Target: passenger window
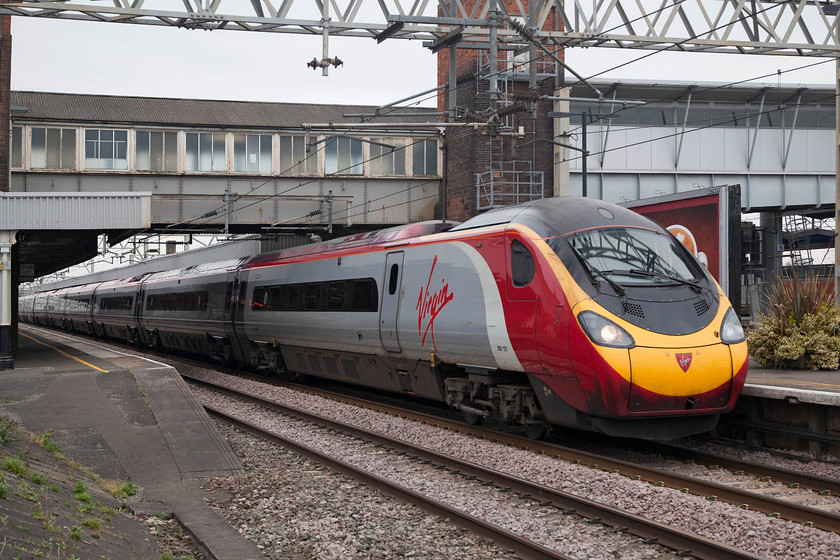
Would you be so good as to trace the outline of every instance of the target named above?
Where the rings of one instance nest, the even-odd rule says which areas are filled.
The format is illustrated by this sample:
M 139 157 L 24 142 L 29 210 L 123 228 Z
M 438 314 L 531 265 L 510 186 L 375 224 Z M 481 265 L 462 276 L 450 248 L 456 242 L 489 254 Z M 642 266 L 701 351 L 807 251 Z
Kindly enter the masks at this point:
M 524 244 L 514 239 L 511 245 L 511 273 L 514 287 L 523 287 L 528 285 L 533 279 L 535 275 L 535 264 L 532 254 Z
M 344 305 L 345 284 L 342 280 L 341 282 L 333 282 L 328 285 L 327 302 L 327 310 L 341 310 Z
M 390 271 L 389 287 L 388 288 L 389 295 L 395 295 L 397 288 L 397 284 L 399 273 L 399 266 L 396 264 L 392 264 Z
M 321 285 L 317 283 L 306 285 L 304 300 L 304 306 L 305 310 L 318 310 L 320 307 L 320 297 Z
M 299 311 L 303 309 L 303 296 L 302 294 L 303 290 L 302 285 L 290 285 L 288 288 L 287 303 L 284 308 L 286 310 L 290 310 Z
M 352 311 L 376 311 L 375 283 L 371 280 L 358 280 L 354 283 L 353 290 L 353 296 Z

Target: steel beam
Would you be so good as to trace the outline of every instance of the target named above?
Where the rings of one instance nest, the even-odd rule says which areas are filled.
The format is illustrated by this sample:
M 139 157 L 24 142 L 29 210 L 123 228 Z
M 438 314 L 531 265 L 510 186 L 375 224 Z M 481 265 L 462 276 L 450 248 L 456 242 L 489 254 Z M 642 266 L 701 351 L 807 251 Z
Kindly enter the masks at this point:
M 614 0 L 610 2 L 568 2 L 541 0 L 528 5 L 518 2 L 520 13 L 510 15 L 528 18 L 536 39 L 552 41 L 561 46 L 733 53 L 831 57 L 840 53 L 840 27 L 838 23 L 838 4 L 811 0 L 754 0 L 750 1 L 690 0 L 657 4 L 627 0 Z M 404 3 L 400 0 L 285 0 L 276 7 L 270 2 L 219 0 L 212 2 L 171 2 L 172 10 L 161 10 L 142 0 L 115 0 L 111 6 L 96 0 L 20 0 L 1 4 L 0 14 L 198 29 L 345 36 L 375 38 L 387 30 L 387 36 L 394 38 L 433 41 L 460 25 L 465 26 L 462 44 L 487 43 L 494 28 L 501 43 L 518 41 L 518 34 L 508 27 L 491 25 L 488 17 L 496 0 L 476 0 L 475 4 L 445 0 Z M 546 21 L 556 15 L 565 23 L 562 31 L 546 30 Z M 323 17 L 329 3 L 334 5 L 329 17 Z M 526 13 L 530 9 L 534 11 L 533 17 Z M 404 23 L 400 30 L 394 23 Z

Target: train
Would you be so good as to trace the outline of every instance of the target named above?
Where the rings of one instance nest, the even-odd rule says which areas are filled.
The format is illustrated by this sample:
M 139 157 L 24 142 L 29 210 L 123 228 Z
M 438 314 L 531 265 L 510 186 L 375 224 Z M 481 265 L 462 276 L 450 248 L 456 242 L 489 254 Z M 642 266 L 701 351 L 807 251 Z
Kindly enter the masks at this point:
M 20 298 L 20 320 L 172 352 L 184 352 L 282 377 L 312 376 L 445 403 L 473 425 L 490 418 L 522 428 L 529 437 L 542 438 L 553 429 L 580 429 L 614 436 L 666 440 L 713 430 L 721 414 L 732 411 L 746 378 L 748 359 L 744 331 L 732 306 L 716 281 L 683 245 L 658 224 L 624 207 L 589 198 L 558 197 L 490 210 L 461 223 L 420 222 L 252 256 L 45 291 Z

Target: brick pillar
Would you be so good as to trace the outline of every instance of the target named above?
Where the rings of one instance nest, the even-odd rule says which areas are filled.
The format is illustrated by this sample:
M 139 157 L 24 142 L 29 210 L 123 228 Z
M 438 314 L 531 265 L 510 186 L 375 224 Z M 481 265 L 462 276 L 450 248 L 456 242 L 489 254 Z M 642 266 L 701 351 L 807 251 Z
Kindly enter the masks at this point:
M 509 117 L 514 132 L 522 128 L 525 134 L 523 138 L 495 135 L 484 127 L 474 131 L 470 128 L 447 128 L 445 141 L 447 150 L 446 179 L 446 192 L 447 218 L 462 221 L 477 214 L 477 174 L 490 171 L 501 164 L 511 166 L 514 160 L 532 162 L 534 171 L 543 171 L 545 197 L 554 196 L 553 177 L 553 145 L 542 141 L 523 147 L 519 145 L 536 140 L 553 140 L 553 123 L 546 115 L 554 106 L 551 100 L 534 101 L 536 118 L 527 110 L 513 111 Z M 457 104 L 460 110 L 466 110 L 476 120 L 483 120 L 481 115 L 486 115 L 492 104 L 489 93 L 489 79 L 478 79 L 480 52 L 473 49 L 458 49 L 456 58 L 457 90 Z M 530 92 L 527 75 L 507 80 L 505 85 L 508 93 L 507 100 L 515 102 L 531 96 L 553 96 L 561 75 L 538 76 L 536 89 Z M 446 84 L 449 76 L 449 48 L 438 52 L 438 85 Z M 516 1 L 499 0 L 512 16 L 520 15 Z M 547 19 L 544 29 L 562 29 L 562 24 L 556 14 Z M 443 89 L 438 97 L 438 111 L 447 110 L 447 95 Z M 499 70 L 505 70 L 507 53 L 499 50 Z M 537 59 L 547 61 L 551 59 L 538 49 Z M 474 0 L 468 0 L 463 3 L 467 11 L 473 7 Z M 551 50 L 562 59 L 562 50 L 555 47 Z M 483 61 L 488 61 L 487 51 L 483 51 Z M 521 108 L 526 109 L 532 106 L 527 103 Z M 499 89 L 504 88 L 500 78 Z
M 10 191 L 10 96 L 11 74 L 11 50 L 12 46 L 11 27 L 11 16 L 4 15 L 0 17 L 0 113 L 3 117 L 4 124 L 0 129 L 0 191 L 6 192 Z

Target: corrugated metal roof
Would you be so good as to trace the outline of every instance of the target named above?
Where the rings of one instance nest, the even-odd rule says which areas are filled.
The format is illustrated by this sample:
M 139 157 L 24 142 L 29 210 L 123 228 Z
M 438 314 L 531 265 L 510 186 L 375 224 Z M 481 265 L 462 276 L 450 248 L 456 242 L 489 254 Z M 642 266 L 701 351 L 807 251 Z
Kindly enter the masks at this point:
M 144 229 L 151 226 L 151 192 L 117 193 L 22 193 L 0 192 L 0 223 L 4 230 L 109 230 Z
M 332 122 L 341 123 L 362 122 L 359 117 L 343 117 L 344 114 L 373 113 L 377 107 L 372 106 L 206 100 L 116 96 L 24 91 L 12 91 L 11 106 L 26 107 L 27 111 L 12 111 L 12 119 L 77 123 L 136 124 L 168 126 L 226 127 L 275 129 L 300 127 L 304 123 Z M 396 117 L 380 116 L 372 122 L 436 122 L 435 117 Z M 428 108 L 395 108 L 401 114 L 434 111 Z M 380 112 L 385 115 L 395 109 L 385 109 Z
M 666 80 L 654 81 L 631 79 L 623 80 L 591 80 L 592 84 L 605 94 L 604 103 L 609 104 L 609 99 L 615 89 L 617 99 L 626 100 L 638 100 L 650 102 L 669 102 L 677 100 L 685 101 L 690 91 L 693 101 L 709 101 L 735 103 L 760 102 L 761 92 L 766 92 L 765 104 L 795 103 L 797 94 L 802 91 L 801 103 L 834 105 L 835 89 L 833 85 L 811 84 L 777 84 L 753 82 L 738 84 L 711 82 L 670 81 Z M 594 97 L 592 90 L 586 86 L 579 84 L 572 88 L 572 97 Z

